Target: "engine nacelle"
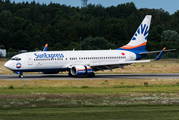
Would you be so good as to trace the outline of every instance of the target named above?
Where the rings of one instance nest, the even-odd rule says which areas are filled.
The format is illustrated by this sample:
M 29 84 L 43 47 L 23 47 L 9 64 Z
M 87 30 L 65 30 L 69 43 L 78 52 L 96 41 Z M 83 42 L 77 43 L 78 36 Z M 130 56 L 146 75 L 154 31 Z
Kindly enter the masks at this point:
M 75 66 L 73 66 L 70 71 L 73 76 L 80 75 L 91 75 L 93 73 L 93 69 L 89 66 L 77 65 Z

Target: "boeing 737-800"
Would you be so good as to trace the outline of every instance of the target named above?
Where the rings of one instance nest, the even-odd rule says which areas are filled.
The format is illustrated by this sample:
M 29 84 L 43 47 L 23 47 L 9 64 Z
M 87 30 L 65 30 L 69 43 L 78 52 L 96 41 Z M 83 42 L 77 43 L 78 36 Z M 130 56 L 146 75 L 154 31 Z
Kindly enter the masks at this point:
M 80 51 L 82 50 L 76 51 L 47 51 L 47 45 L 43 52 L 31 52 L 19 54 L 14 56 L 8 61 L 4 64 L 5 67 L 13 71 L 14 73 L 19 74 L 19 77 L 23 77 L 23 72 L 41 72 L 45 74 L 49 74 L 62 72 L 65 71 L 69 71 L 69 76 L 86 75 L 90 77 L 94 77 L 95 76 L 94 71 L 96 71 L 108 69 L 112 71 L 112 69 L 117 68 L 122 68 L 127 65 L 134 63 L 146 62 L 150 62 L 152 60 L 139 60 L 143 58 L 148 54 L 153 53 L 158 53 L 160 52 L 159 56 L 154 60 L 156 60 L 160 59 L 164 51 L 172 51 L 170 50 L 165 50 L 165 48 L 161 51 L 153 51 L 149 52 L 145 50 L 146 45 L 152 16 L 150 15 L 146 15 L 146 16 L 142 22 L 132 38 L 128 44 L 119 48 L 115 50 L 88 50 Z

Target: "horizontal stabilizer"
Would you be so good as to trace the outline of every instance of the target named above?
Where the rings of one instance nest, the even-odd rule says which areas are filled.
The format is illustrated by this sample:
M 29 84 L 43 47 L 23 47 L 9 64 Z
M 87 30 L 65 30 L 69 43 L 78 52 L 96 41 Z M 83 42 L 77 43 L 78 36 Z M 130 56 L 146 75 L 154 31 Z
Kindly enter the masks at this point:
M 160 53 L 162 51 L 160 50 L 159 51 L 155 51 L 143 52 L 138 53 L 141 55 L 147 54 Z M 177 50 L 175 49 L 168 49 L 170 50 L 165 50 L 165 52 L 169 52 Z

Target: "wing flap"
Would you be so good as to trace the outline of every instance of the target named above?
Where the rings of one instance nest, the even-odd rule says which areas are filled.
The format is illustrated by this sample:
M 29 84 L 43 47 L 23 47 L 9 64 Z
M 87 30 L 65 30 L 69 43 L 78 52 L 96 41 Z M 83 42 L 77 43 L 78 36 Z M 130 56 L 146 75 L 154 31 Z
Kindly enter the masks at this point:
M 136 61 L 129 61 L 115 62 L 105 62 L 95 63 L 91 63 L 90 66 L 92 67 L 103 66 L 116 65 L 123 65 L 127 64 L 138 63 L 149 62 L 152 60 L 138 60 Z

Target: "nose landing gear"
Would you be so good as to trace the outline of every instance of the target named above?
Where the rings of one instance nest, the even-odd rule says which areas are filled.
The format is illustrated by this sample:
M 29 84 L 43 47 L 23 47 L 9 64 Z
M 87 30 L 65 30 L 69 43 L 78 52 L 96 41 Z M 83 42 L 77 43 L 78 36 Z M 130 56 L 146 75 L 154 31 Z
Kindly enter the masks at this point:
M 19 74 L 19 78 L 23 78 L 24 76 L 23 77 L 23 72 L 18 71 L 14 71 L 15 74 Z
M 23 74 L 19 74 L 19 78 L 23 78 L 24 77 Z

